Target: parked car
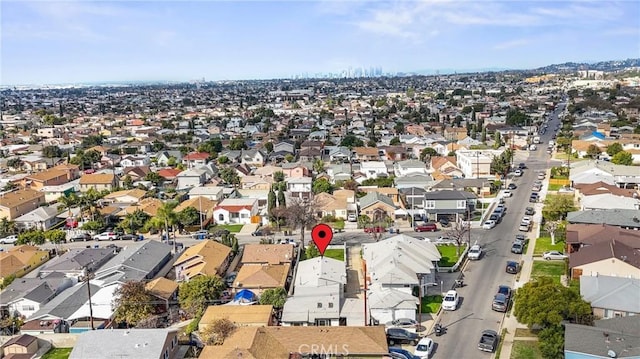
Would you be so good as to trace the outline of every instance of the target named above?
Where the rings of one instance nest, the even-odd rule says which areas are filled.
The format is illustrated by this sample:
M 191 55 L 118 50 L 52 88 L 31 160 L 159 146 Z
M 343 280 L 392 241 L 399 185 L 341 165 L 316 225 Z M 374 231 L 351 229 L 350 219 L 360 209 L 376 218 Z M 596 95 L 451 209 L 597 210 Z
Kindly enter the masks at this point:
M 482 250 L 480 246 L 481 245 L 474 245 L 470 247 L 470 248 L 467 255 L 470 261 L 471 260 L 479 260 L 482 254 Z
M 356 222 L 357 220 L 357 215 L 352 213 L 347 215 L 347 221 L 352 222 Z
M 425 223 L 418 225 L 413 229 L 417 232 L 422 232 L 429 231 L 433 232 L 437 231 L 437 225 L 434 223 Z
M 543 172 L 539 172 L 541 173 L 538 173 L 537 178 L 539 180 L 544 180 L 546 176 L 547 175 Z
M 535 193 L 535 192 L 531 194 L 529 200 L 530 203 L 534 203 L 538 202 L 538 193 Z
M 448 227 L 450 223 L 448 219 L 444 217 L 443 217 L 438 220 L 440 224 L 444 227 Z
M 489 220 L 496 221 L 494 222 L 499 223 L 502 219 L 502 217 L 500 213 L 495 213 L 495 212 L 490 215 Z
M 265 236 L 266 234 L 266 232 L 262 229 L 258 229 L 250 234 L 253 236 Z
M 506 312 L 508 308 L 509 302 L 508 298 L 503 294 L 496 294 L 492 302 L 492 310 L 500 312 Z
M 494 228 L 496 225 L 496 221 L 492 220 L 488 220 L 483 223 L 482 228 L 485 229 L 489 230 Z
M 85 233 L 81 234 L 79 234 L 74 236 L 69 239 L 70 242 L 74 242 L 89 241 L 93 239 L 89 234 Z
M 505 190 L 502 192 L 502 196 L 506 198 L 512 197 L 513 195 L 512 191 L 510 190 Z
M 522 254 L 523 252 L 524 247 L 522 243 L 516 242 L 515 241 L 512 245 L 511 250 L 512 253 L 517 254 Z
M 510 190 L 515 190 L 517 187 L 518 186 L 514 183 L 510 183 L 507 188 Z
M 104 232 L 94 236 L 94 240 L 100 241 L 104 241 L 107 240 L 112 241 L 117 239 L 117 234 L 114 232 Z
M 390 355 L 392 359 L 421 359 L 421 358 L 414 355 L 410 352 L 407 350 L 397 347 L 389 347 L 389 355 Z
M 443 299 L 442 304 L 441 306 L 442 310 L 449 310 L 453 311 L 457 309 L 458 305 L 459 299 L 458 293 L 454 290 L 449 290 L 445 295 Z
M 385 228 L 380 226 L 375 226 L 377 227 L 365 227 L 364 229 L 364 233 L 383 233 L 385 232 Z
M 528 242 L 528 238 L 525 235 L 519 234 L 518 233 L 515 237 L 515 238 L 514 242 L 522 244 L 523 246 Z
M 420 358 L 427 359 L 429 358 L 433 351 L 434 346 L 434 342 L 431 338 L 425 337 L 423 337 L 418 343 L 414 351 L 414 355 Z
M 525 163 L 519 163 L 518 165 L 518 169 L 526 169 L 527 167 Z
M 199 230 L 191 234 L 191 238 L 202 240 L 202 239 L 206 239 L 210 238 L 210 234 L 209 234 L 208 230 Z
M 522 176 L 523 175 L 523 171 L 521 169 L 517 169 L 514 171 L 514 175 L 518 177 Z
M 121 235 L 116 239 L 123 240 L 130 240 L 134 241 L 138 240 L 139 235 L 129 234 L 123 234 L 125 235 Z
M 18 239 L 17 235 L 11 235 L 0 239 L 0 244 L 15 244 Z
M 532 207 L 526 207 L 525 211 L 525 215 L 534 215 L 535 213 L 535 209 Z
M 512 293 L 512 289 L 508 286 L 504 285 L 500 285 L 498 289 L 498 294 L 503 294 L 508 298 L 506 299 L 511 299 Z
M 389 345 L 400 344 L 407 343 L 415 346 L 419 341 L 419 337 L 417 333 L 408 331 L 408 330 L 401 328 L 386 328 L 386 334 L 387 340 Z
M 516 274 L 519 272 L 520 268 L 520 266 L 518 262 L 512 261 L 508 261 L 506 265 L 506 272 L 510 274 Z
M 417 321 L 409 318 L 400 318 L 395 320 L 387 322 L 385 325 L 386 327 L 407 328 L 415 328 L 420 325 Z
M 479 350 L 493 353 L 496 349 L 498 344 L 499 337 L 496 331 L 490 330 L 486 330 L 482 332 L 481 337 L 478 344 L 478 348 Z
M 558 251 L 548 251 L 543 253 L 543 258 L 546 260 L 563 260 L 567 258 L 568 258 L 568 256 Z
M 294 239 L 290 238 L 284 238 L 279 241 L 279 244 L 290 244 L 297 248 L 298 244 Z

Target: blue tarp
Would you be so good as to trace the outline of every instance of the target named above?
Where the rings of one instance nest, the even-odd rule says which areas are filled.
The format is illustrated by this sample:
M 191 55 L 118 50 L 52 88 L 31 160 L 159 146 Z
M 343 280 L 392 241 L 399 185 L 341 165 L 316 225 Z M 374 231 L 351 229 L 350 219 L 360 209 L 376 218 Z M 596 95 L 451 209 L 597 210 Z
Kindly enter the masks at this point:
M 254 301 L 255 297 L 255 294 L 251 291 L 246 289 L 242 289 L 244 290 L 240 290 L 236 295 L 235 294 L 234 301 L 246 302 L 250 302 Z

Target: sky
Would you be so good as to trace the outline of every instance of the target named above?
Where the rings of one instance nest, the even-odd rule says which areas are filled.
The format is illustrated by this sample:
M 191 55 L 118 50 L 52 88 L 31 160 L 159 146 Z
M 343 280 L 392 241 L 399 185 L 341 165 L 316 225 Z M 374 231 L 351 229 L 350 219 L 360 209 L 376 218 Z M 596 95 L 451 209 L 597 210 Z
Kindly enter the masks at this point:
M 384 1 L 346 0 L 307 1 L 303 0 L 277 1 L 94 1 L 2 0 L 0 4 L 0 85 L 87 83 L 91 82 L 225 80 L 287 78 L 304 73 L 310 74 L 336 72 L 357 67 L 381 67 L 385 73 L 428 71 L 444 72 L 486 69 L 526 69 L 567 62 L 592 62 L 640 57 L 640 0 L 605 1 L 541 0 L 537 1 L 447 0 Z

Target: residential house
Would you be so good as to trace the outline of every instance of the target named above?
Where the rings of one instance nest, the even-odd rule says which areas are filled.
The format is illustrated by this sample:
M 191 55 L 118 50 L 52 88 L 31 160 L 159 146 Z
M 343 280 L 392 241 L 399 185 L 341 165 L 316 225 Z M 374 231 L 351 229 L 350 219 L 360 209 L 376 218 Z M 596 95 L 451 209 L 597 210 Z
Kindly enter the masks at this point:
M 304 199 L 309 199 L 313 196 L 312 187 L 312 183 L 313 179 L 310 177 L 290 177 L 285 179 L 285 180 L 290 197 Z
M 411 174 L 401 177 L 395 177 L 394 180 L 395 188 L 399 190 L 401 189 L 416 188 L 429 188 L 436 183 L 431 175 L 427 174 L 419 174 Z
M 206 309 L 199 322 L 198 328 L 201 332 L 217 321 L 223 319 L 228 319 L 234 323 L 236 327 L 263 327 L 276 325 L 275 314 L 274 309 L 272 305 L 209 305 Z
M 27 334 L 23 334 L 12 338 L 2 345 L 2 350 L 3 355 L 8 359 L 14 358 L 15 359 L 21 358 L 32 357 L 36 354 L 39 348 L 38 339 L 37 337 Z
M 21 183 L 24 188 L 29 188 L 33 190 L 40 190 L 47 186 L 55 186 L 64 184 L 69 182 L 68 172 L 60 169 L 53 168 L 30 175 L 24 178 Z
M 43 263 L 49 260 L 49 252 L 45 250 L 41 250 L 37 247 L 28 245 L 18 245 L 20 246 L 15 246 L 6 251 L 0 252 L 0 281 L 10 276 L 20 277 L 41 265 Z
M 295 249 L 292 245 L 270 244 L 246 244 L 244 247 L 242 258 L 240 262 L 243 265 L 266 265 L 291 264 L 295 256 Z
M 323 149 L 323 158 L 328 159 L 330 162 L 347 163 L 351 160 L 351 152 L 348 147 L 340 146 L 325 146 Z
M 189 198 L 194 198 L 201 197 L 206 198 L 212 201 L 217 202 L 224 200 L 224 187 L 214 186 L 197 186 L 199 187 L 194 187 L 189 190 L 188 194 Z
M 172 280 L 168 279 L 164 277 L 159 277 L 145 284 L 145 288 L 149 294 L 158 299 L 162 301 L 164 305 L 156 305 L 156 309 L 157 308 L 163 312 L 168 312 L 171 304 L 176 303 L 178 299 L 177 295 L 179 284 Z
M 491 173 L 491 164 L 494 158 L 499 156 L 504 152 L 501 150 L 465 150 L 456 152 L 456 165 L 462 172 L 465 178 L 490 178 L 494 176 Z
M 125 166 L 122 172 L 121 179 L 124 180 L 128 176 L 134 183 L 139 181 L 143 181 L 148 173 L 153 172 L 147 164 L 143 166 Z
M 200 219 L 203 225 L 208 225 L 213 218 L 213 211 L 216 206 L 218 202 L 214 201 L 202 196 L 197 196 L 199 197 L 190 198 L 180 203 L 174 210 L 177 214 L 187 208 L 193 208 L 200 213 Z
M 386 287 L 379 283 L 371 285 L 368 289 L 367 300 L 368 309 L 371 317 L 374 323 L 383 324 L 396 319 L 404 318 L 408 318 L 416 320 L 416 313 L 419 303 L 419 299 L 411 294 L 401 290 Z
M 370 192 L 359 199 L 360 214 L 368 217 L 372 223 L 381 222 L 386 220 L 395 218 L 396 207 L 392 199 L 387 195 L 376 192 Z
M 567 215 L 567 222 L 573 224 L 583 223 L 584 224 L 606 224 L 629 229 L 640 229 L 640 217 L 637 210 L 625 209 L 602 209 L 604 210 L 592 211 L 581 211 L 569 212 Z
M 63 254 L 53 258 L 38 269 L 38 276 L 45 277 L 55 273 L 59 273 L 63 274 L 68 278 L 75 278 L 76 281 L 80 280 L 87 270 L 92 273 L 94 273 L 111 260 L 115 255 L 114 250 L 107 248 L 71 248 Z
M 4 310 L 12 316 L 19 316 L 27 319 L 32 315 L 39 310 L 41 306 L 51 300 L 56 294 L 55 289 L 50 286 L 45 279 L 37 278 L 19 278 L 15 280 L 2 291 L 0 298 L 0 308 Z
M 128 243 L 124 248 L 96 271 L 94 277 L 97 282 L 103 287 L 116 283 L 121 283 L 132 280 L 143 281 L 152 280 L 157 276 L 165 274 L 168 270 L 168 266 L 172 258 L 171 251 L 173 247 L 159 241 L 145 241 L 139 242 Z
M 426 192 L 424 195 L 424 202 L 423 207 L 427 215 L 430 220 L 438 220 L 441 218 L 446 218 L 456 223 L 467 217 L 471 213 L 475 210 L 475 205 L 478 197 L 473 193 L 465 191 L 453 190 L 443 190 L 439 191 Z
M 640 279 L 640 250 L 614 240 L 597 243 L 583 248 L 578 251 L 570 254 L 569 259 L 569 266 L 572 279 L 578 279 L 581 275 L 594 276 L 599 275 L 625 277 Z
M 601 194 L 611 194 L 617 196 L 619 196 L 635 198 L 639 196 L 638 190 L 620 188 L 614 185 L 608 184 L 604 182 L 600 181 L 599 182 L 584 184 L 579 184 L 575 185 L 575 191 L 576 197 L 579 201 L 583 197 L 596 195 Z
M 105 190 L 112 191 L 119 186 L 119 177 L 112 173 L 95 173 L 93 174 L 84 174 L 80 179 L 79 183 L 81 192 L 87 192 L 90 188 L 100 192 Z
M 407 188 L 400 188 L 399 192 L 401 199 L 411 218 L 415 218 L 417 215 L 421 218 L 426 218 L 426 212 L 424 209 L 424 196 L 427 191 L 422 187 L 411 187 Z
M 567 246 L 566 253 L 572 253 L 580 250 L 581 248 L 590 246 L 602 242 L 609 242 L 612 240 L 622 243 L 635 249 L 640 249 L 640 231 L 631 229 L 625 229 L 615 226 L 604 224 L 574 224 L 570 223 L 566 225 L 566 237 L 565 241 Z
M 281 170 L 285 176 L 285 178 L 302 178 L 311 176 L 310 170 L 306 167 L 299 163 L 286 163 L 281 165 Z
M 596 318 L 603 319 L 640 315 L 640 279 L 598 275 L 599 276 L 593 276 L 584 275 L 580 277 L 580 293 L 583 299 L 589 303 L 593 309 L 593 313 Z
M 272 177 L 250 176 L 245 176 L 240 179 L 240 187 L 243 189 L 269 190 L 273 185 L 274 182 Z
M 155 217 L 157 215 L 158 209 L 162 207 L 164 203 L 162 200 L 155 198 L 148 197 L 141 200 L 137 203 L 130 205 L 124 208 L 115 214 L 117 217 L 124 218 L 127 214 L 134 213 L 137 209 L 145 213 L 151 217 Z
M 365 305 L 363 299 L 357 297 L 358 293 L 346 293 L 347 274 L 345 261 L 320 256 L 299 262 L 294 282 L 293 295 L 288 298 L 283 308 L 281 321 L 283 326 L 362 326 L 365 322 L 363 310 L 354 311 L 353 308 L 361 308 Z
M 442 191 L 444 190 L 449 191 L 453 190 L 460 191 L 465 191 L 472 192 L 478 195 L 482 196 L 490 194 L 491 186 L 493 181 L 481 178 L 452 178 L 454 179 L 441 180 L 434 184 L 430 187 L 428 189 L 432 191 Z
M 352 170 L 350 164 L 338 163 L 340 164 L 333 164 L 329 165 L 326 169 L 326 173 L 330 178 L 330 182 L 334 184 L 340 181 L 347 181 L 352 179 Z
M 389 176 L 389 170 L 384 162 L 380 161 L 368 161 L 360 163 L 360 173 L 364 174 L 367 179 L 386 178 Z
M 332 356 L 344 358 L 382 358 L 387 357 L 389 352 L 384 327 L 380 326 L 344 327 L 333 327 L 329 328 L 322 326 L 292 327 L 240 327 L 219 346 L 205 346 L 199 357 L 204 358 L 228 359 L 245 358 L 266 359 L 277 358 L 303 358 L 316 356 L 323 347 L 325 352 L 330 350 Z
M 148 359 L 178 359 L 179 346 L 178 341 L 178 331 L 173 329 L 115 329 L 95 331 L 88 331 L 81 334 L 78 338 L 68 359 L 84 359 L 88 358 L 97 359 L 127 358 Z
M 164 167 L 169 166 L 170 163 L 179 164 L 177 163 L 182 163 L 182 153 L 179 151 L 163 151 L 157 154 L 156 161 L 156 162 L 158 166 L 162 166 Z
M 348 210 L 347 197 L 337 197 L 328 193 L 319 193 L 314 196 L 314 201 L 318 206 L 318 212 L 317 217 L 322 218 L 326 216 L 331 216 L 338 219 L 347 220 Z
M 572 163 L 570 171 L 570 180 L 573 186 L 583 183 L 593 183 L 601 181 L 609 184 L 613 184 L 621 188 L 636 188 L 640 181 L 640 171 L 638 171 L 636 166 L 631 166 L 617 165 L 610 162 L 598 160 L 590 160 Z
M 615 358 L 626 359 L 635 359 L 640 358 L 640 329 L 638 329 L 638 319 L 634 316 L 597 320 L 592 325 L 587 325 L 568 323 L 563 324 L 565 329 L 564 342 L 564 358 L 570 359 Z
M 186 168 L 190 169 L 205 165 L 209 162 L 210 154 L 205 152 L 193 152 L 186 155 L 182 158 L 182 164 L 186 166 Z
M 241 163 L 253 167 L 259 167 L 263 166 L 267 159 L 267 155 L 260 150 L 243 150 L 241 157 Z
M 216 241 L 206 240 L 186 249 L 174 263 L 173 268 L 175 272 L 176 281 L 187 281 L 198 275 L 207 275 L 212 276 L 216 275 L 224 277 L 231 260 L 231 248 L 228 247 Z
M 170 183 L 175 184 L 178 174 L 182 172 L 182 170 L 175 168 L 164 168 L 157 171 L 158 175 L 165 179 L 166 181 Z
M 361 162 L 368 161 L 377 161 L 381 158 L 377 148 L 373 147 L 352 147 L 352 153 L 351 158 L 356 159 Z
M 225 198 L 214 208 L 213 213 L 214 219 L 216 223 L 225 224 L 249 224 L 254 216 L 258 215 L 258 201 L 253 198 Z
M 394 163 L 394 175 L 397 177 L 402 177 L 410 175 L 415 174 L 427 175 L 428 174 L 426 166 L 424 162 L 416 160 L 407 160 L 403 161 Z
M 256 199 L 258 202 L 258 210 L 260 215 L 266 215 L 267 204 L 269 189 L 237 189 L 233 195 L 235 198 L 239 198 Z
M 427 293 L 431 284 L 436 282 L 436 275 L 439 261 L 441 256 L 436 246 L 432 243 L 420 240 L 406 235 L 400 234 L 379 242 L 363 245 L 363 255 L 367 268 L 367 281 L 373 284 L 377 283 L 382 288 L 390 288 L 411 294 L 414 286 L 420 286 L 423 293 Z
M 320 149 L 306 147 L 302 147 L 298 152 L 298 159 L 303 162 L 312 162 L 314 161 L 322 158 L 322 150 Z
M 130 155 L 126 155 L 128 156 L 123 156 L 120 160 L 120 166 L 125 168 L 132 167 L 148 167 L 151 163 L 150 158 L 147 156 L 140 155 L 136 156 Z
M 113 192 L 109 194 L 102 198 L 102 203 L 106 204 L 127 205 L 139 203 L 144 197 L 147 193 L 145 190 L 137 189 L 124 190 Z
M 200 167 L 198 168 L 191 168 L 187 170 L 181 172 L 176 176 L 177 180 L 176 190 L 188 190 L 195 187 L 198 187 L 206 183 L 209 177 L 206 169 Z
M 608 193 L 602 193 L 604 194 L 599 194 L 587 196 L 582 195 L 580 202 L 580 210 L 584 211 L 591 210 L 614 209 L 640 210 L 640 199 L 631 197 L 619 196 Z
M 120 147 L 124 153 L 139 153 L 144 154 L 148 153 L 152 151 L 152 145 L 150 142 L 142 141 L 132 141 L 124 143 Z
M 16 226 L 21 229 L 33 229 L 48 230 L 61 222 L 61 221 L 58 217 L 58 213 L 57 204 L 52 206 L 45 206 L 39 207 L 15 219 Z
M 265 264 L 259 265 L 243 264 L 239 270 L 233 283 L 230 288 L 236 293 L 242 290 L 249 290 L 259 297 L 266 289 L 283 288 L 287 289 L 289 284 L 289 276 L 291 269 L 291 264 Z
M 3 194 L 0 198 L 0 218 L 5 218 L 9 221 L 12 221 L 21 216 L 32 211 L 45 203 L 45 197 L 44 193 L 30 189 L 19 189 L 14 191 Z
M 464 173 L 457 166 L 457 160 L 455 156 L 436 156 L 431 158 L 431 164 L 430 166 L 432 170 L 450 178 L 464 178 Z

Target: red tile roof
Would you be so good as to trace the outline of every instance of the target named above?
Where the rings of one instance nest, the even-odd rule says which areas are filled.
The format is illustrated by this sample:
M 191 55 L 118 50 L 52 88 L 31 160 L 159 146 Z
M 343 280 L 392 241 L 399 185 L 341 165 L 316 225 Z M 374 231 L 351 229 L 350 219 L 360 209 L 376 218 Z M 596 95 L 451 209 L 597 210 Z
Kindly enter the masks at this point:
M 201 152 L 192 152 L 194 153 L 190 153 L 184 157 L 182 158 L 185 160 L 205 160 L 209 158 L 210 157 L 209 153 Z
M 159 175 L 167 179 L 171 179 L 175 178 L 178 174 L 182 172 L 181 170 L 177 169 L 162 169 L 158 171 L 158 175 Z

